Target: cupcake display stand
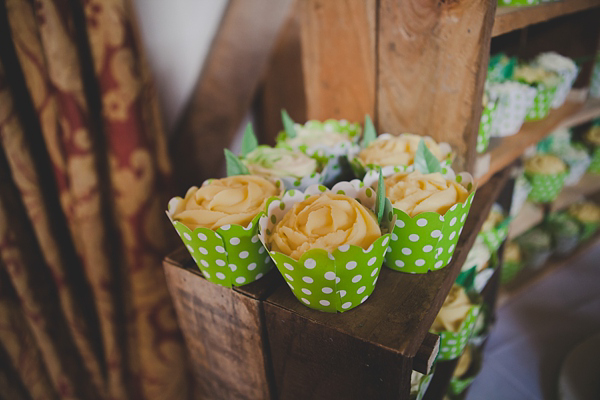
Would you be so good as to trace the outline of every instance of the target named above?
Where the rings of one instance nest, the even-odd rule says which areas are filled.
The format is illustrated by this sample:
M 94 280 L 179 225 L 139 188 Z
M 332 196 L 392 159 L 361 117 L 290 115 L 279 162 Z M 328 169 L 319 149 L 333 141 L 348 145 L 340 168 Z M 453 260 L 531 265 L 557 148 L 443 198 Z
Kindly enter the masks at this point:
M 190 108 L 200 114 L 186 118 L 182 130 L 201 133 L 174 166 L 185 175 L 178 184 L 187 187 L 210 176 L 190 177 L 191 171 L 214 175 L 222 160 L 205 140 L 206 135 L 218 136 L 219 145 L 232 136 L 255 94 L 256 120 L 261 141 L 273 143 L 280 127 L 280 108 L 286 108 L 295 121 L 338 119 L 361 121 L 370 114 L 379 133 L 413 132 L 449 143 L 456 154 L 453 169 L 473 173 L 479 187 L 451 262 L 445 268 L 425 274 L 407 274 L 382 268 L 373 294 L 364 303 L 344 313 L 327 313 L 309 309 L 298 301 L 275 269 L 254 283 L 229 289 L 206 281 L 183 249 L 164 259 L 165 273 L 201 396 L 214 399 L 409 399 L 412 370 L 427 374 L 436 366 L 424 399 L 441 399 L 447 392 L 457 360 L 436 362 L 440 336 L 428 332 L 459 272 L 492 205 L 502 197 L 511 198 L 510 171 L 526 149 L 558 127 L 578 124 L 600 115 L 600 103 L 585 100 L 585 92 L 573 90 L 565 103 L 542 120 L 527 122 L 516 135 L 492 139 L 487 153 L 478 155 L 476 148 L 487 65 L 491 50 L 532 58 L 542 51 L 556 51 L 574 59 L 598 49 L 600 0 L 571 0 L 515 9 L 496 9 L 496 1 L 435 5 L 437 13 L 418 13 L 423 4 L 406 5 L 395 0 L 343 2 L 339 1 L 303 0 L 295 2 L 277 2 L 271 36 L 277 24 L 283 26 L 277 39 L 252 41 L 272 46 L 273 51 L 251 52 L 237 64 L 244 66 L 243 76 L 257 74 L 265 78 L 251 86 L 224 84 L 232 92 L 233 106 L 217 118 L 228 123 L 215 133 L 214 115 L 206 103 L 216 94 L 208 89 L 225 76 L 221 44 L 240 38 L 235 29 L 249 29 L 232 22 L 245 6 L 228 7 L 213 47 L 219 57 L 211 58 L 194 96 L 203 107 Z M 498 291 L 501 268 L 496 268 L 481 294 L 492 315 Z M 583 62 L 575 88 L 584 88 L 589 82 L 592 63 Z M 290 6 L 288 19 L 284 19 L 283 3 Z M 502 206 L 510 210 L 510 200 Z

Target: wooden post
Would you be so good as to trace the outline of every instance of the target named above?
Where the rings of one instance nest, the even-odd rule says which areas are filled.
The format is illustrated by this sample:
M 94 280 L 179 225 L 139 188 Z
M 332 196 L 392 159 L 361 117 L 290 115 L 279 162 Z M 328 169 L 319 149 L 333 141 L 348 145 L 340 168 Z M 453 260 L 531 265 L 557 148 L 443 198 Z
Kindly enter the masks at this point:
M 430 136 L 439 141 L 448 142 L 457 154 L 455 165 L 459 169 L 472 171 L 475 159 L 475 147 L 482 107 L 483 86 L 489 54 L 491 32 L 497 2 L 490 0 L 469 0 L 457 2 L 443 2 L 431 0 L 380 0 L 378 32 L 378 61 L 377 106 L 378 126 L 381 131 L 395 133 L 409 132 Z
M 183 247 L 165 259 L 163 264 L 169 289 L 189 353 L 197 385 L 204 399 L 271 399 L 271 372 L 262 307 L 262 300 L 283 281 L 277 271 L 273 270 L 259 281 L 245 286 L 232 289 L 213 284 L 205 280 Z

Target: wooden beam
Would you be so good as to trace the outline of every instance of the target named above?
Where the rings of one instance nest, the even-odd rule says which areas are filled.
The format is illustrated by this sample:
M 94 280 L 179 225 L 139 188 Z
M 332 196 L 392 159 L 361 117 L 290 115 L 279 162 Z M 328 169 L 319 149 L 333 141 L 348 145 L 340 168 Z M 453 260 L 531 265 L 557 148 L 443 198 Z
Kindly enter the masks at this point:
M 497 2 L 490 0 L 440 1 L 428 0 L 380 0 L 378 35 L 378 68 L 377 97 L 379 130 L 397 134 L 407 132 L 431 136 L 437 140 L 450 143 L 458 155 L 455 165 L 460 169 L 472 170 L 475 159 L 475 147 L 482 107 L 482 94 L 490 48 L 490 36 Z
M 366 113 L 374 115 L 375 105 L 375 74 L 376 0 L 304 0 L 300 3 L 300 15 L 302 50 L 302 62 L 306 92 L 308 119 L 344 118 L 354 122 L 363 121 Z
M 223 149 L 228 146 L 248 111 L 259 83 L 266 69 L 269 57 L 278 33 L 288 14 L 293 0 L 230 0 L 199 79 L 187 108 L 171 143 L 171 152 L 175 168 L 175 174 L 181 191 L 192 185 L 200 185 L 204 179 L 218 176 L 222 169 L 224 160 Z

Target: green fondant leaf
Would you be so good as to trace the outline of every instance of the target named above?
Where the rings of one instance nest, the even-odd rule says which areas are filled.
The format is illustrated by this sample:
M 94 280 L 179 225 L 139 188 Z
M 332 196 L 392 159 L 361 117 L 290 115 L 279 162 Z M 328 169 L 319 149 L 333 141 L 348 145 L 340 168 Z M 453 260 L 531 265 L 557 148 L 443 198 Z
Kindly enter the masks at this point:
M 379 225 L 381 222 L 384 214 L 386 197 L 385 194 L 385 188 L 383 176 L 381 167 L 379 167 L 379 175 L 377 191 L 376 198 L 376 213 Z
M 294 122 L 289 115 L 285 109 L 282 109 L 281 113 L 282 117 L 282 119 L 285 131 L 287 135 L 287 138 L 293 138 L 297 136 L 296 131 L 294 126 Z
M 368 113 L 365 117 L 365 123 L 363 137 L 361 144 L 361 148 L 365 148 L 372 142 L 377 139 L 377 134 L 375 128 L 371 119 Z
M 414 162 L 415 168 L 424 174 L 439 172 L 442 170 L 441 165 L 439 161 L 431 152 L 427 147 L 424 140 L 421 139 L 418 146 L 417 151 L 415 155 Z
M 248 169 L 237 156 L 227 149 L 224 149 L 224 152 L 226 160 L 226 168 L 228 176 L 243 175 L 248 175 L 250 174 Z
M 241 155 L 245 157 L 249 153 L 258 147 L 258 141 L 256 137 L 251 123 L 248 123 L 245 130 L 243 137 L 241 148 Z

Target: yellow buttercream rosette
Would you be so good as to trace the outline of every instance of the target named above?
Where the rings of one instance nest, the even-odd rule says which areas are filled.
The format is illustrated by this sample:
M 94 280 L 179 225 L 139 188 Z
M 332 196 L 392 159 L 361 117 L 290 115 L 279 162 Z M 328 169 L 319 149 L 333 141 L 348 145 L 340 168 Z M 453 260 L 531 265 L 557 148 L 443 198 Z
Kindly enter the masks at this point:
M 426 146 L 439 161 L 444 161 L 451 155 L 450 146 L 445 143 L 438 144 L 435 140 L 430 137 L 425 137 L 409 133 L 404 133 L 397 136 L 386 134 L 381 135 L 364 149 L 359 152 L 358 158 L 364 165 L 389 166 L 409 166 L 414 163 L 414 159 L 420 140 L 424 140 Z
M 260 238 L 294 295 L 308 307 L 327 312 L 344 312 L 363 303 L 373 291 L 389 244 L 389 234 L 394 222 L 391 204 L 387 200 L 381 212 L 382 219 L 379 223 L 375 213 L 377 196 L 376 191 L 357 180 L 349 182 L 338 182 L 331 190 L 321 185 L 310 186 L 305 191 L 289 190 L 280 199 L 269 202 L 267 214 L 260 219 Z
M 381 230 L 374 214 L 355 199 L 344 195 L 329 193 L 313 195 L 300 203 L 296 203 L 293 207 L 275 227 L 273 232 L 268 240 L 272 250 L 285 254 L 296 260 L 308 250 L 317 248 L 332 252 L 339 247 L 346 244 L 353 245 L 366 249 L 381 235 Z
M 440 350 L 438 356 L 438 360 L 447 360 L 456 358 L 460 356 L 467 345 L 468 341 L 474 330 L 477 317 L 481 307 L 473 302 L 467 294 L 462 286 L 454 284 L 451 289 L 432 325 L 431 331 L 440 334 Z
M 594 203 L 589 201 L 575 204 L 569 207 L 569 214 L 578 220 L 584 223 L 600 223 L 600 207 Z
M 173 220 L 181 222 L 191 230 L 202 227 L 214 230 L 224 225 L 233 224 L 245 226 L 260 212 L 264 210 L 267 201 L 270 197 L 282 195 L 283 186 L 259 176 L 251 175 L 238 175 L 220 179 L 211 180 L 201 187 L 191 187 L 172 213 Z
M 424 212 L 435 212 L 440 214 L 444 214 L 451 207 L 455 204 L 465 202 L 469 194 L 468 190 L 458 182 L 447 179 L 440 173 L 423 174 L 418 171 L 397 173 L 385 178 L 386 193 L 395 208 L 402 210 L 412 217 Z
M 565 163 L 559 157 L 549 154 L 538 154 L 526 160 L 525 168 L 525 172 L 533 174 L 542 174 L 546 175 L 551 174 L 558 174 L 566 171 L 567 167 Z

